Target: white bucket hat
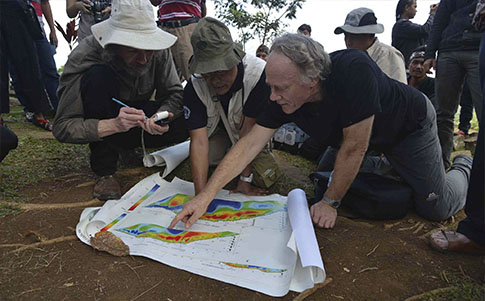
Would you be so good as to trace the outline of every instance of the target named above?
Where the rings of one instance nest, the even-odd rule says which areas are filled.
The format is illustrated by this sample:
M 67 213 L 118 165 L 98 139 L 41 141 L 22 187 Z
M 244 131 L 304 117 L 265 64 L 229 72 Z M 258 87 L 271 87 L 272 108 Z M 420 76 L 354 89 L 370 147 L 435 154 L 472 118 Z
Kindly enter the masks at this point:
M 352 10 L 347 16 L 344 25 L 337 27 L 334 31 L 335 34 L 340 34 L 345 32 L 353 34 L 376 34 L 384 32 L 384 26 L 378 23 L 374 13 L 371 9 L 362 7 Z
M 166 32 L 157 27 L 154 17 L 152 6 L 148 0 L 113 0 L 110 18 L 91 27 L 93 35 L 103 48 L 109 44 L 116 44 L 146 50 L 159 50 L 168 48 L 174 44 L 177 38 L 173 35 Z

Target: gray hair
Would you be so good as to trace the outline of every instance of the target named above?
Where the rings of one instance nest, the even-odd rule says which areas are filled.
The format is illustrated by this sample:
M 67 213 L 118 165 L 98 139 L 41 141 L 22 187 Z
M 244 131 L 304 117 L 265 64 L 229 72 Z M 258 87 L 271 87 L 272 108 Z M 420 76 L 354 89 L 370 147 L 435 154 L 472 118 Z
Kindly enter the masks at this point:
M 331 71 L 331 61 L 329 56 L 325 51 L 322 45 L 311 38 L 303 35 L 288 33 L 274 40 L 270 52 L 278 52 L 284 55 L 294 62 L 301 72 L 302 82 L 307 82 L 312 79 L 318 78 L 322 81 L 328 77 Z

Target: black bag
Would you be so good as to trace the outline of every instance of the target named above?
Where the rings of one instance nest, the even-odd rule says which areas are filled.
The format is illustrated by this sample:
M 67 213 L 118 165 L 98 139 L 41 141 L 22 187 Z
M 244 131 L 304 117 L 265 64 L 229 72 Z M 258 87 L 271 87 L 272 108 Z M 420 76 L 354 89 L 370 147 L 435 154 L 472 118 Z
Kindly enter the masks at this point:
M 24 0 L 17 0 L 21 7 L 24 12 L 23 17 L 24 24 L 26 25 L 27 29 L 31 36 L 33 40 L 40 40 L 44 38 L 40 24 L 34 7 L 29 4 Z
M 366 173 L 359 173 L 354 180 L 346 194 L 342 200 L 342 205 L 347 207 L 358 217 L 381 220 L 382 219 L 396 219 L 404 217 L 413 205 L 412 197 L 413 193 L 412 189 L 408 184 L 374 174 Z M 331 172 L 317 172 L 311 174 L 310 177 L 314 184 L 315 194 L 315 203 L 321 200 L 327 188 Z

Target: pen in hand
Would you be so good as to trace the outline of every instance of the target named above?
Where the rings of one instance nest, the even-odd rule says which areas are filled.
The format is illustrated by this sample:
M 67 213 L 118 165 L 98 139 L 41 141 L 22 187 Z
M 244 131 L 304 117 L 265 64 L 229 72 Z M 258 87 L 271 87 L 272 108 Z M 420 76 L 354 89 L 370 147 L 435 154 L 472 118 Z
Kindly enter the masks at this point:
M 117 103 L 124 107 L 130 108 L 129 107 L 129 106 L 117 99 L 113 97 L 112 100 Z M 149 119 L 146 115 L 145 118 L 145 119 Z

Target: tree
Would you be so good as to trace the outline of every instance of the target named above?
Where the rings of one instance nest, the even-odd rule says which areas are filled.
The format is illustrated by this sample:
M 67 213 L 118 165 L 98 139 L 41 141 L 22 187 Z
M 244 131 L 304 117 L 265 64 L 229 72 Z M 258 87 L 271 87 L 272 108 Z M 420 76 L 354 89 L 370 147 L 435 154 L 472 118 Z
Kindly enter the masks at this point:
M 238 30 L 239 40 L 244 46 L 248 40 L 252 39 L 257 36 L 261 44 L 270 43 L 276 37 L 282 33 L 287 24 L 282 23 L 282 19 L 295 19 L 297 9 L 301 8 L 303 4 L 306 0 L 214 0 L 217 17 L 221 19 L 226 25 L 234 27 Z

